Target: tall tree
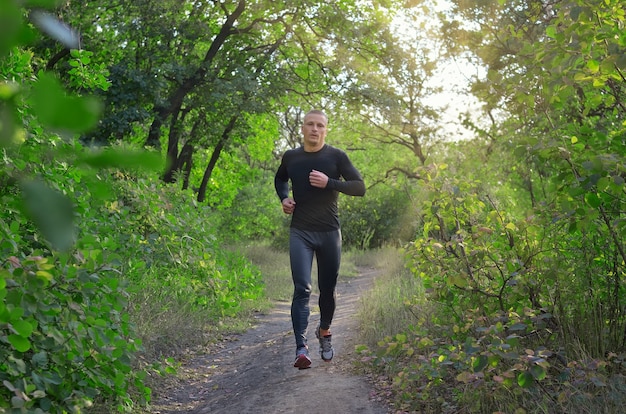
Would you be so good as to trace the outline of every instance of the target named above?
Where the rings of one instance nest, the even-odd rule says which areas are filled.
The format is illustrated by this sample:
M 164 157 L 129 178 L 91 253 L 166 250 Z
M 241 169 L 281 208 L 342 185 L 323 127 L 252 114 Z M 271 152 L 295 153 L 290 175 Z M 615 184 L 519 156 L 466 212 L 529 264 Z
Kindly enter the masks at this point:
M 362 125 L 361 134 L 368 139 L 376 141 L 388 150 L 394 147 L 409 155 L 404 161 L 388 159 L 389 163 L 385 175 L 390 178 L 399 175 L 409 178 L 420 178 L 419 168 L 426 164 L 432 147 L 445 137 L 441 122 L 441 114 L 445 108 L 445 104 L 432 103 L 431 97 L 442 90 L 434 81 L 438 62 L 441 53 L 437 38 L 434 34 L 433 20 L 426 17 L 431 14 L 427 6 L 399 9 L 394 17 L 374 38 L 370 38 L 348 64 L 348 73 L 352 81 L 348 86 L 348 95 L 353 106 L 362 118 L 357 124 Z

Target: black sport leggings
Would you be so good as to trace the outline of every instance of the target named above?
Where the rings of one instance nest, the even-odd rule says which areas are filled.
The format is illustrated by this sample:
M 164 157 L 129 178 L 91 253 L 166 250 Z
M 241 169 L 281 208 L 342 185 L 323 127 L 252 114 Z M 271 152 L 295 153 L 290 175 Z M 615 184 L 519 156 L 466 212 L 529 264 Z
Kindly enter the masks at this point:
M 311 293 L 311 277 L 313 254 L 317 258 L 320 317 L 320 328 L 329 330 L 335 311 L 335 293 L 341 257 L 341 230 L 326 232 L 316 232 L 290 229 L 289 247 L 290 255 L 290 260 L 294 290 L 291 308 L 291 315 L 297 348 L 307 344 L 306 332 L 308 325 L 310 312 L 309 301 Z

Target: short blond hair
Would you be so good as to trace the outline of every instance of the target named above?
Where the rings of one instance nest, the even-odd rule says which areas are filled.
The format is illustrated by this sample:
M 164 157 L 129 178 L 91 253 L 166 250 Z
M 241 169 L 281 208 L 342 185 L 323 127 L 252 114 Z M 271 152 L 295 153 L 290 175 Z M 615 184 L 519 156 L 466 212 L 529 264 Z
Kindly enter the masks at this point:
M 319 115 L 323 116 L 326 120 L 327 124 L 328 122 L 328 117 L 324 111 L 316 109 L 312 109 L 305 114 L 304 118 L 307 119 L 305 118 L 309 115 L 315 114 L 313 115 Z

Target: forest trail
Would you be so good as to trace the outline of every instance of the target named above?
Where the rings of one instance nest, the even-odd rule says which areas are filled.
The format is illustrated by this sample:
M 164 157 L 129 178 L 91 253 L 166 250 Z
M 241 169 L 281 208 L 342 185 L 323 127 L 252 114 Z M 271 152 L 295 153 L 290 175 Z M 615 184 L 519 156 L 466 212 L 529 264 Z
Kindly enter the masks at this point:
M 392 411 L 376 394 L 374 388 L 365 378 L 355 375 L 351 368 L 352 361 L 357 357 L 354 350 L 357 325 L 355 316 L 359 299 L 371 286 L 378 272 L 373 269 L 362 269 L 358 277 L 341 277 L 337 286 L 337 308 L 333 325 L 333 344 L 336 355 L 332 362 L 326 363 L 321 360 L 314 332 L 319 320 L 319 313 L 315 311 L 318 298 L 316 293 L 311 298 L 312 312 L 308 331 L 309 347 L 313 362 L 310 369 L 300 370 L 293 367 L 295 348 L 290 317 L 290 302 L 279 302 L 270 314 L 258 316 L 256 325 L 243 334 L 232 336 L 213 352 L 192 358 L 179 369 L 179 377 L 176 383 L 161 390 L 153 390 L 153 401 L 150 412 L 154 414 L 172 414 L 176 413 L 197 414 L 299 413 L 322 414 L 385 414 Z

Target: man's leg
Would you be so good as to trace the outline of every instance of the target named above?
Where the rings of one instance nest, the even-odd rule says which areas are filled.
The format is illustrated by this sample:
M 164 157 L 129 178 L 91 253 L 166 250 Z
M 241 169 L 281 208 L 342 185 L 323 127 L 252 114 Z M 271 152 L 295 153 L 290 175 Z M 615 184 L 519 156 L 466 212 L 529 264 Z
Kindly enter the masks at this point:
M 338 229 L 337 231 L 321 233 L 323 239 L 319 245 L 316 252 L 318 268 L 318 282 L 320 294 L 319 298 L 320 316 L 320 328 L 323 330 L 329 330 L 334 316 L 336 305 L 336 294 L 335 290 L 337 282 L 341 258 L 341 233 Z
M 334 356 L 334 350 L 332 344 L 332 336 L 330 332 L 330 327 L 334 316 L 336 304 L 336 292 L 335 292 L 340 264 L 341 252 L 341 232 L 338 230 L 334 232 L 320 233 L 321 240 L 316 251 L 318 267 L 318 282 L 320 293 L 319 299 L 320 313 L 320 324 L 317 328 L 315 333 L 320 345 L 319 349 L 321 358 L 327 362 L 331 361 Z
M 307 233 L 296 229 L 291 229 L 289 243 L 290 260 L 294 290 L 291 308 L 291 315 L 294 334 L 297 348 L 307 345 L 306 331 L 308 326 L 310 312 L 309 301 L 311 293 L 311 275 L 312 261 L 314 252 L 310 238 Z

